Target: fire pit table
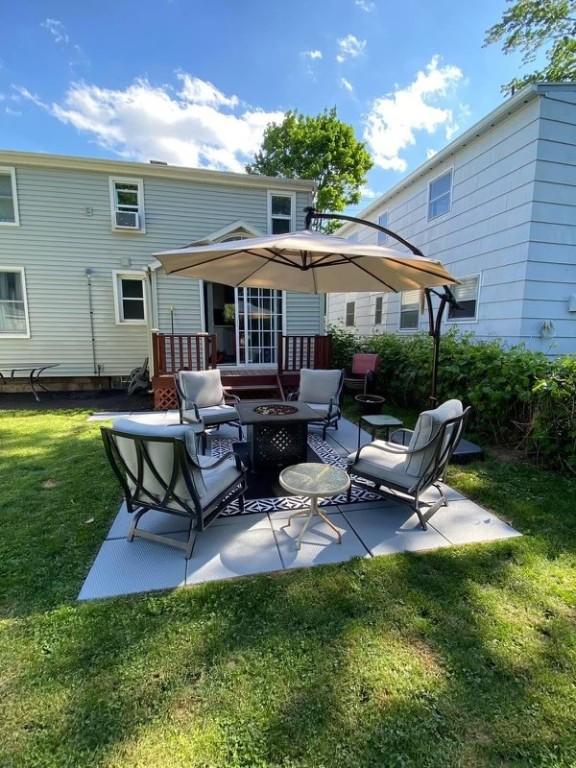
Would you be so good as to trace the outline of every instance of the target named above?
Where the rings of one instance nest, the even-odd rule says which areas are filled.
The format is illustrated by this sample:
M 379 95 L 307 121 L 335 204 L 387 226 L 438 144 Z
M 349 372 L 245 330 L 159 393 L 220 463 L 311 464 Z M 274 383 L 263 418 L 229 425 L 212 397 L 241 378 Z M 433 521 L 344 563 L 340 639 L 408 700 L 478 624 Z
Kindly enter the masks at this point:
M 292 403 L 252 401 L 243 401 L 236 405 L 241 423 L 247 426 L 250 464 L 251 470 L 284 467 L 307 460 L 307 445 L 308 423 L 318 419 L 318 413 L 304 403 Z

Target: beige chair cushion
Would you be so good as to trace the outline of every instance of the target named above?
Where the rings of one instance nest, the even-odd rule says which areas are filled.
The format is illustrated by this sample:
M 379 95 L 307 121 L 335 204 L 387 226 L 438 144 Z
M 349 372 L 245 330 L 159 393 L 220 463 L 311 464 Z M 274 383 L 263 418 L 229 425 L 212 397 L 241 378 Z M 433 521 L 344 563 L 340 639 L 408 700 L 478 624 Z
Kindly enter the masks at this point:
M 220 405 L 211 407 L 199 408 L 199 414 L 206 427 L 207 426 L 238 420 L 239 414 L 235 407 L 226 405 Z M 196 423 L 196 414 L 193 408 L 189 410 L 183 410 L 182 417 L 189 422 Z
M 212 457 L 198 456 L 198 463 L 205 467 L 202 471 L 205 489 L 201 494 L 201 500 L 203 505 L 207 505 L 233 483 L 241 478 L 241 473 L 236 467 L 235 460 L 232 456 L 228 458 L 219 465 L 213 469 L 208 468 L 215 461 Z
M 380 440 L 375 440 L 361 450 L 359 462 L 354 463 L 356 451 L 348 455 L 347 460 L 349 464 L 354 464 L 353 473 L 357 471 L 361 475 L 365 474 L 381 480 L 383 485 L 391 483 L 407 490 L 414 484 L 414 478 L 406 474 L 407 456 L 403 447 Z
M 323 404 L 326 405 L 332 400 L 337 401 L 342 373 L 342 370 L 332 370 L 310 369 L 303 368 L 300 372 L 300 382 L 299 386 L 298 399 L 307 403 Z
M 438 433 L 443 423 L 451 419 L 461 416 L 463 412 L 462 402 L 454 398 L 445 402 L 435 409 L 422 412 L 419 416 L 409 444 L 409 450 L 416 450 L 428 444 Z M 417 477 L 426 469 L 437 447 L 433 444 L 429 449 L 420 453 L 410 456 L 405 470 L 412 476 Z M 444 440 L 445 444 L 451 436 L 448 430 Z
M 308 402 L 305 404 L 318 413 L 319 418 L 325 418 L 328 414 L 328 408 L 327 404 L 323 403 L 312 403 Z
M 221 381 L 220 371 L 216 369 L 203 371 L 179 371 L 178 376 L 180 388 L 185 398 L 185 407 L 190 408 L 193 403 L 199 408 L 203 408 L 221 405 L 224 401 L 224 392 Z

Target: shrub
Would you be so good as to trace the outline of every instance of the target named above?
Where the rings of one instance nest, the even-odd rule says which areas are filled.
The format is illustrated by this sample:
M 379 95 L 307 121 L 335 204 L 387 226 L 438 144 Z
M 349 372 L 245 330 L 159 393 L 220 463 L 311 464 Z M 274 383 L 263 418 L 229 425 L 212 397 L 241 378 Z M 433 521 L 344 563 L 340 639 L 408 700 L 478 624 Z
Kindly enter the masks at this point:
M 546 463 L 557 463 L 560 456 L 563 465 L 576 471 L 576 358 L 570 357 L 553 363 L 540 353 L 530 351 L 521 345 L 506 348 L 498 341 L 477 341 L 472 334 L 462 335 L 450 330 L 441 340 L 437 394 L 440 401 L 455 397 L 472 406 L 470 429 L 481 438 L 496 444 L 520 447 Z M 363 350 L 377 352 L 381 359 L 380 371 L 374 389 L 396 405 L 411 406 L 421 409 L 428 407 L 432 372 L 432 338 L 424 334 L 399 335 L 385 334 L 362 338 L 341 329 L 332 329 L 335 365 L 348 366 L 355 351 Z

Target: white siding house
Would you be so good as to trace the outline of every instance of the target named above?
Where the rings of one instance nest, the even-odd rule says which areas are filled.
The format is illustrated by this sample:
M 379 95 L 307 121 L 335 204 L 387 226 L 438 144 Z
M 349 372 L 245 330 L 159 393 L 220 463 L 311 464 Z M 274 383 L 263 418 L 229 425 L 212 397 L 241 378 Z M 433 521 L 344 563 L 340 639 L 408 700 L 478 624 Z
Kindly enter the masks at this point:
M 537 84 L 516 94 L 360 213 L 359 217 L 383 224 L 420 248 L 426 256 L 439 259 L 464 283 L 455 291 L 463 309 L 445 321 L 445 326 L 473 332 L 479 339 L 500 339 L 510 344 L 522 342 L 529 348 L 554 356 L 576 352 L 576 84 Z M 426 329 L 426 319 L 419 294 L 333 294 L 328 297 L 327 322 L 347 324 L 363 335 L 381 332 L 410 333 Z M 365 242 L 377 242 L 376 231 L 352 223 L 342 226 L 338 234 Z M 381 238 L 381 244 L 404 251 L 392 238 Z
M 227 343 L 230 362 L 237 362 L 238 345 L 249 342 L 238 338 L 228 320 L 223 320 L 224 308 L 214 305 L 214 314 L 208 315 L 206 297 L 215 302 L 211 286 L 195 279 L 167 276 L 152 257 L 155 252 L 201 241 L 303 228 L 304 208 L 312 202 L 313 182 L 201 170 L 156 164 L 134 163 L 0 151 L 0 371 L 35 362 L 59 362 L 54 372 L 63 377 L 123 377 L 150 353 L 151 329 L 185 333 L 216 332 L 219 320 L 222 324 L 220 340 Z M 302 296 L 278 291 L 275 332 L 316 334 L 323 332 L 323 297 Z M 250 348 L 242 351 L 244 363 L 271 362 L 252 340 Z M 252 304 L 232 289 L 232 314 Z

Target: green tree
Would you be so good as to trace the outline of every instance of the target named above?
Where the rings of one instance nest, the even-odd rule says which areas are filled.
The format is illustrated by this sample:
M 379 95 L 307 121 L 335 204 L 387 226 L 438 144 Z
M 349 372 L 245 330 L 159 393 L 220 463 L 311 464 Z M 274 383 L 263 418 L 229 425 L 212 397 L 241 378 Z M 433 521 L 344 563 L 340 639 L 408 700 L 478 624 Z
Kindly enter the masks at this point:
M 529 83 L 537 81 L 576 81 L 576 0 L 507 0 L 510 5 L 503 13 L 501 21 L 491 27 L 486 34 L 485 45 L 501 42 L 503 51 L 509 53 L 518 50 L 522 52 L 522 62 L 526 65 L 532 64 L 541 48 L 545 50 L 546 66 L 522 77 L 515 78 L 502 86 L 503 93 L 509 94 Z
M 352 126 L 339 120 L 336 109 L 332 108 L 314 116 L 306 116 L 294 111 L 287 112 L 280 124 L 271 123 L 266 128 L 262 144 L 253 161 L 245 167 L 248 173 L 289 178 L 314 179 L 318 186 L 316 206 L 319 211 L 340 212 L 348 205 L 359 203 L 361 196 L 360 188 L 366 181 L 366 175 L 373 163 L 364 143 L 356 138 Z

